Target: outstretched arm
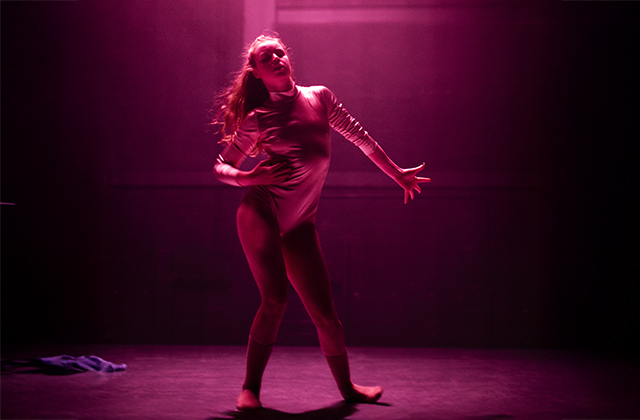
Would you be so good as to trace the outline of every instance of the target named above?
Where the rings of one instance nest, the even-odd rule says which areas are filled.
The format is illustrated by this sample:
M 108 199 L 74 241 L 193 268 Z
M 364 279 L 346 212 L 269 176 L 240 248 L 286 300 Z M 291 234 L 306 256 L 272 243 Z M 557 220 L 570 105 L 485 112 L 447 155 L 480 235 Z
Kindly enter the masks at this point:
M 430 182 L 430 178 L 420 177 L 415 175 L 424 168 L 425 163 L 417 167 L 405 169 L 399 167 L 393 162 L 379 145 L 378 145 L 372 153 L 367 155 L 371 161 L 387 175 L 399 184 L 404 190 L 404 203 L 406 204 L 409 198 L 414 199 L 414 191 L 421 192 L 420 183 Z
M 346 110 L 331 91 L 325 87 L 321 87 L 320 91 L 329 111 L 329 120 L 331 127 L 360 149 L 386 174 L 397 182 L 405 190 L 404 199 L 404 203 L 408 202 L 409 197 L 414 198 L 414 191 L 420 192 L 419 183 L 430 182 L 430 178 L 417 177 L 416 174 L 424 168 L 425 164 L 415 168 L 404 169 L 397 166 L 387 155 L 384 151 L 368 134 L 359 123 Z

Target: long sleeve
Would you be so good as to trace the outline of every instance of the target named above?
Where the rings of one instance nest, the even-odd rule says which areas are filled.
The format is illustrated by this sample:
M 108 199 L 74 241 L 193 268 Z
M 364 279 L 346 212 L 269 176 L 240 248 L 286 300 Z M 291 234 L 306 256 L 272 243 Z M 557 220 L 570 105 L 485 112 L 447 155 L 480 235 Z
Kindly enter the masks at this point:
M 370 155 L 376 150 L 378 146 L 375 140 L 369 135 L 355 118 L 351 116 L 347 110 L 338 101 L 336 97 L 328 88 L 324 88 L 322 94 L 328 109 L 329 117 L 329 122 L 332 128 L 356 146 L 360 148 L 366 155 Z
M 220 155 L 223 162 L 238 168 L 242 162 L 255 148 L 260 135 L 255 110 L 247 115 L 229 143 L 225 147 Z
M 254 149 L 259 137 L 259 133 L 257 120 L 255 112 L 251 112 L 243 121 L 241 125 L 234 135 L 231 141 L 228 143 L 219 156 L 213 169 L 216 176 L 220 181 L 230 185 L 241 186 L 238 181 L 239 167 L 244 160 Z

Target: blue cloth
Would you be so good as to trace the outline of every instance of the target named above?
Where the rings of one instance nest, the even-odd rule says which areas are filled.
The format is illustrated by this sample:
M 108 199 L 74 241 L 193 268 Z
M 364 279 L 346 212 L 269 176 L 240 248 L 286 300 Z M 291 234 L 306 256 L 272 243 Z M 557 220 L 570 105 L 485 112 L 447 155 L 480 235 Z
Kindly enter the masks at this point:
M 108 373 L 109 372 L 122 371 L 126 370 L 126 364 L 115 364 L 107 361 L 97 356 L 84 356 L 74 357 L 66 355 L 59 356 L 22 360 L 2 361 L 2 372 L 9 372 L 25 368 L 35 368 L 29 371 L 39 372 L 56 375 L 63 375 L 91 371 Z
M 83 371 L 112 372 L 126 370 L 126 364 L 115 364 L 107 361 L 97 356 L 86 356 L 74 357 L 66 355 L 58 356 L 38 359 L 43 365 L 82 372 Z

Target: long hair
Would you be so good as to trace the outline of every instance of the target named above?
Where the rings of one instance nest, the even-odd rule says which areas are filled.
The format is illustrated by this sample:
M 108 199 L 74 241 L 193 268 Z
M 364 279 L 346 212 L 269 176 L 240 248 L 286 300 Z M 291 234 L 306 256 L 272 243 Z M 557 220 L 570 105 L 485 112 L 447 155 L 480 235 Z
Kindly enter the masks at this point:
M 260 35 L 249 45 L 244 54 L 245 62 L 241 69 L 233 75 L 232 83 L 217 96 L 214 108 L 212 125 L 221 125 L 220 132 L 222 136 L 221 142 L 229 142 L 243 120 L 250 112 L 259 107 L 269 98 L 269 93 L 262 81 L 254 76 L 253 71 L 256 65 L 255 56 L 255 51 L 260 44 L 266 41 L 277 41 L 286 51 L 286 47 L 275 33 L 270 35 Z

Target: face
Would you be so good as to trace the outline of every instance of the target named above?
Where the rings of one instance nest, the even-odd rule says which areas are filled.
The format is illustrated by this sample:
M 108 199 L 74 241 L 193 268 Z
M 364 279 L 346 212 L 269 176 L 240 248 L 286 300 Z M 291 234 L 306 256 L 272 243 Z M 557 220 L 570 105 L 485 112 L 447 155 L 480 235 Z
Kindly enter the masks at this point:
M 269 91 L 283 91 L 291 89 L 293 85 L 291 77 L 292 72 L 290 60 L 283 45 L 275 40 L 267 40 L 259 45 L 254 51 L 253 55 L 255 64 L 253 73 L 256 78 L 261 79 Z

